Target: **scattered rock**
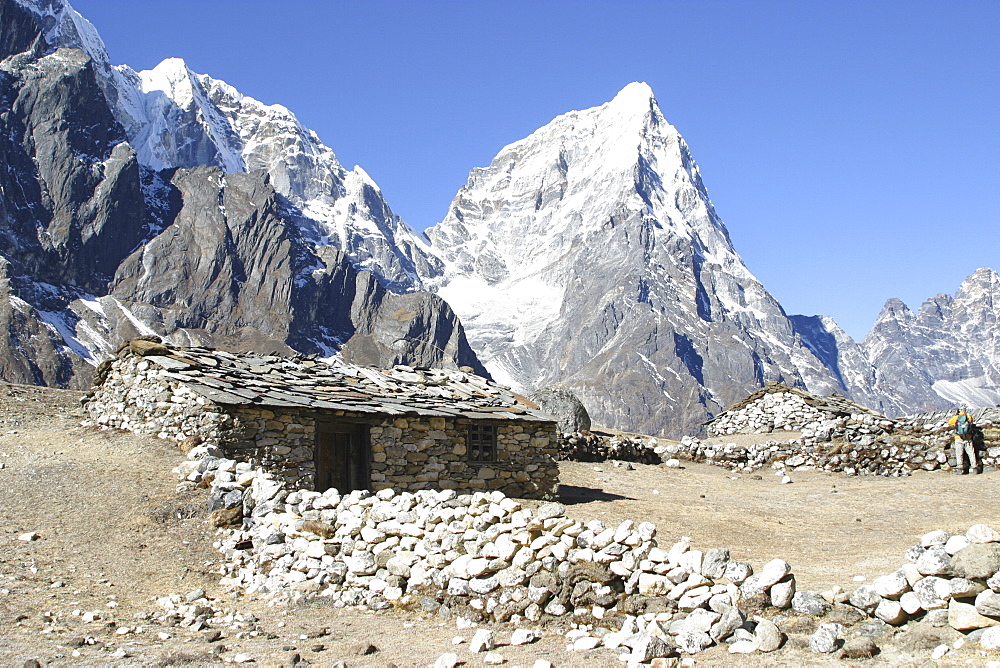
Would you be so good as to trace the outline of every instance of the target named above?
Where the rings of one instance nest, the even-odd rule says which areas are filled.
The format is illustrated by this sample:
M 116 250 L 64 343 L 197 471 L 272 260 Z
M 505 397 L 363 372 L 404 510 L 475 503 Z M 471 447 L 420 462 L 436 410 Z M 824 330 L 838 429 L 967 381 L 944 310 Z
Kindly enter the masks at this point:
M 839 624 L 828 623 L 820 625 L 816 632 L 811 637 L 809 643 L 810 650 L 815 653 L 831 653 L 835 651 L 841 643 L 840 637 L 843 632 L 843 627 Z
M 434 668 L 455 668 L 458 663 L 458 655 L 455 653 L 444 653 L 435 661 Z
M 345 649 L 346 652 L 353 656 L 367 656 L 378 652 L 379 648 L 370 642 L 362 641 L 349 644 Z
M 529 629 L 519 628 L 512 633 L 510 641 L 510 645 L 517 646 L 531 643 L 537 640 L 538 636 L 535 631 Z
M 490 651 L 495 648 L 495 637 L 493 631 L 486 629 L 478 629 L 470 641 L 469 646 L 470 651 L 474 653 L 481 653 Z
M 879 649 L 876 643 L 869 637 L 862 636 L 848 639 L 844 644 L 840 657 L 842 659 L 864 659 L 871 658 L 879 653 Z

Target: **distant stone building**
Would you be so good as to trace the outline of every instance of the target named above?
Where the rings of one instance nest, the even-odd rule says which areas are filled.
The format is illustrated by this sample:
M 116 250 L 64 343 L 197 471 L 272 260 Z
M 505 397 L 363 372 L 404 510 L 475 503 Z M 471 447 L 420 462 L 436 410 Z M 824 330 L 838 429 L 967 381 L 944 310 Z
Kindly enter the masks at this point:
M 94 424 L 151 434 L 180 442 L 190 438 L 219 448 L 225 456 L 276 471 L 300 488 L 322 491 L 333 487 L 344 493 L 358 489 L 452 489 L 470 491 L 499 490 L 509 496 L 533 498 L 554 496 L 558 483 L 556 421 L 510 390 L 467 372 L 397 366 L 389 371 L 357 366 L 336 366 L 312 359 L 232 353 L 202 348 L 174 348 L 138 339 L 122 349 L 116 359 L 100 367 L 94 387 L 84 406 Z
M 709 436 L 721 436 L 733 434 L 766 433 L 777 431 L 791 431 L 806 432 L 809 437 L 818 436 L 821 441 L 829 440 L 832 435 L 850 422 L 872 425 L 883 424 L 888 427 L 892 423 L 878 413 L 841 396 L 818 397 L 796 388 L 773 382 L 754 392 L 716 416 L 708 425 Z

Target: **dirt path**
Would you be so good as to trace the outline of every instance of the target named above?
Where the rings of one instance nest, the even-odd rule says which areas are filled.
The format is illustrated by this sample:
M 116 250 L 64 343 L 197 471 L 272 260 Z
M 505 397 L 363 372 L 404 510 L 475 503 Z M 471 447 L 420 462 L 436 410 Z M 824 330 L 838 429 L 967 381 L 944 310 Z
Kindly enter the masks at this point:
M 171 470 L 182 456 L 162 440 L 81 427 L 77 393 L 0 385 L 0 665 L 21 665 L 30 658 L 47 665 L 209 665 L 251 658 L 259 665 L 290 665 L 296 656 L 313 664 L 427 666 L 444 652 L 457 652 L 464 665 L 483 666 L 482 657 L 451 641 L 457 635 L 470 639 L 474 630 L 457 630 L 454 621 L 395 612 L 376 614 L 334 609 L 322 601 L 286 608 L 232 597 L 219 589 L 214 533 L 205 522 L 206 491 L 179 493 Z M 801 589 L 851 588 L 853 575 L 877 576 L 898 568 L 905 549 L 931 528 L 962 530 L 977 522 L 995 523 L 999 504 L 991 492 L 1000 474 L 960 477 L 936 472 L 905 479 L 854 478 L 811 472 L 795 473 L 793 485 L 781 485 L 773 475 L 734 475 L 718 467 L 691 464 L 680 470 L 638 465 L 632 470 L 601 464 L 564 463 L 563 499 L 574 516 L 614 523 L 626 518 L 656 522 L 661 543 L 691 535 L 696 548 L 730 547 L 734 557 L 758 565 L 777 556 L 791 563 Z M 206 591 L 221 616 L 236 612 L 243 616 L 214 624 L 221 637 L 159 621 L 158 597 L 200 589 Z M 567 652 L 562 637 L 552 629 L 536 644 L 498 649 L 509 665 L 529 666 L 539 657 L 559 666 L 619 666 L 615 651 Z M 838 662 L 803 651 L 801 636 L 776 655 L 739 659 L 740 665 L 824 665 Z M 695 657 L 696 665 L 731 665 L 737 661 L 721 647 Z M 922 665 L 930 654 L 902 655 L 887 648 L 881 663 Z M 498 640 L 505 641 L 514 627 L 497 626 Z M 100 611 L 100 619 L 87 622 L 85 612 Z M 375 654 L 361 655 L 370 643 L 379 648 Z M 977 652 L 968 652 L 963 659 L 984 660 Z M 19 540 L 34 531 L 38 540 Z

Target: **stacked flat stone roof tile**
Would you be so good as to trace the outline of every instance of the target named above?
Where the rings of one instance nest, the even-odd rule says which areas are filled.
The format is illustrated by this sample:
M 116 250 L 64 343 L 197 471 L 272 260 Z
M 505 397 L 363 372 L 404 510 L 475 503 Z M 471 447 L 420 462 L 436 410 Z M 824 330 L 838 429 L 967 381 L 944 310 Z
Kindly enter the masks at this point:
M 163 369 L 164 376 L 183 383 L 194 392 L 217 404 L 307 408 L 321 410 L 341 410 L 384 415 L 415 415 L 433 417 L 463 417 L 472 419 L 519 420 L 554 422 L 554 418 L 537 410 L 536 406 L 506 388 L 481 377 L 463 371 L 399 366 L 386 370 L 343 364 L 333 364 L 305 357 L 289 358 L 279 356 L 229 352 L 194 347 L 171 349 L 169 354 L 146 354 L 145 359 Z

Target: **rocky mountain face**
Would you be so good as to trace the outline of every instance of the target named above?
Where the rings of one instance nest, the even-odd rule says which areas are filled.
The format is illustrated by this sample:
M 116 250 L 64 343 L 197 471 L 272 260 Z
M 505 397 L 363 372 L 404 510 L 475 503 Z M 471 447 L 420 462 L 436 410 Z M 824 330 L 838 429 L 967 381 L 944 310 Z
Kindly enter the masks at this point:
M 876 370 L 875 389 L 903 414 L 952 408 L 961 404 L 976 407 L 1000 405 L 1000 332 L 997 308 L 1000 303 L 1000 276 L 990 268 L 981 268 L 966 279 L 954 295 L 940 294 L 926 301 L 915 313 L 898 300 L 890 299 L 885 305 L 874 326 L 861 345 Z
M 789 316 L 744 265 L 715 211 L 690 151 L 645 84 L 630 84 L 606 105 L 562 115 L 525 139 L 504 148 L 487 168 L 474 169 L 443 221 L 423 235 L 411 229 L 394 213 L 375 182 L 358 166 L 351 170 L 285 107 L 261 103 L 214 78 L 193 72 L 178 58 L 141 72 L 112 64 L 96 29 L 62 0 L 0 0 L 0 333 L 0 379 L 78 387 L 88 383 L 91 369 L 124 338 L 156 332 L 178 343 L 340 355 L 358 364 L 470 365 L 525 393 L 561 382 L 581 398 L 597 424 L 656 434 L 684 434 L 770 380 L 824 395 L 835 391 L 890 415 L 962 403 L 987 406 L 997 402 L 996 274 L 978 271 L 954 297 L 938 296 L 915 313 L 891 300 L 865 342 L 855 342 L 828 317 Z
M 181 58 L 168 58 L 151 70 L 138 72 L 125 65 L 112 66 L 103 42 L 94 27 L 64 0 L 16 0 L 32 14 L 49 45 L 79 49 L 89 55 L 100 86 L 116 120 L 121 124 L 140 164 L 155 170 L 213 165 L 227 173 L 263 171 L 274 189 L 301 210 L 298 222 L 306 239 L 315 245 L 330 245 L 345 251 L 357 268 L 374 270 L 382 283 L 397 291 L 419 288 L 419 275 L 435 275 L 434 260 L 424 253 L 425 239 L 393 213 L 375 182 L 358 166 L 349 171 L 340 164 L 334 152 L 282 105 L 266 105 L 241 93 L 227 83 L 191 71 Z
M 859 343 L 852 340 L 829 317 L 791 316 L 805 343 L 837 375 L 847 394 L 857 401 L 890 416 L 949 410 L 961 405 L 983 408 L 1000 405 L 1000 337 L 996 307 L 1000 299 L 1000 279 L 992 269 L 982 267 L 966 279 L 954 295 L 940 294 L 926 301 L 915 313 L 898 299 L 889 299 L 867 337 Z
M 395 283 L 358 269 L 365 262 L 315 238 L 323 230 L 292 199 L 278 192 L 267 169 L 228 171 L 212 163 L 191 166 L 150 164 L 148 145 L 132 143 L 136 125 L 119 121 L 126 94 L 104 61 L 89 55 L 104 49 L 91 26 L 63 2 L 0 0 L 0 165 L 0 286 L 0 377 L 9 381 L 80 387 L 88 383 L 92 366 L 114 350 L 121 338 L 153 332 L 184 342 L 341 355 L 357 363 L 387 366 L 397 363 L 480 366 L 455 315 L 440 298 L 425 292 L 395 294 L 386 289 Z M 358 181 L 357 192 L 377 209 L 380 194 L 346 171 L 342 182 Z M 82 48 L 54 48 L 54 43 L 74 43 Z M 400 224 L 385 206 L 379 214 Z
M 805 344 L 780 306 L 743 264 L 712 204 L 684 139 L 664 118 L 647 84 L 630 84 L 606 105 L 563 115 L 525 139 L 505 147 L 487 168 L 475 170 L 454 200 L 446 220 L 426 232 L 445 268 L 441 276 L 424 280 L 456 309 L 469 331 L 471 343 L 495 378 L 526 390 L 562 381 L 582 399 L 596 423 L 652 434 L 686 431 L 770 380 L 788 383 L 822 393 L 843 389 L 838 379 Z

